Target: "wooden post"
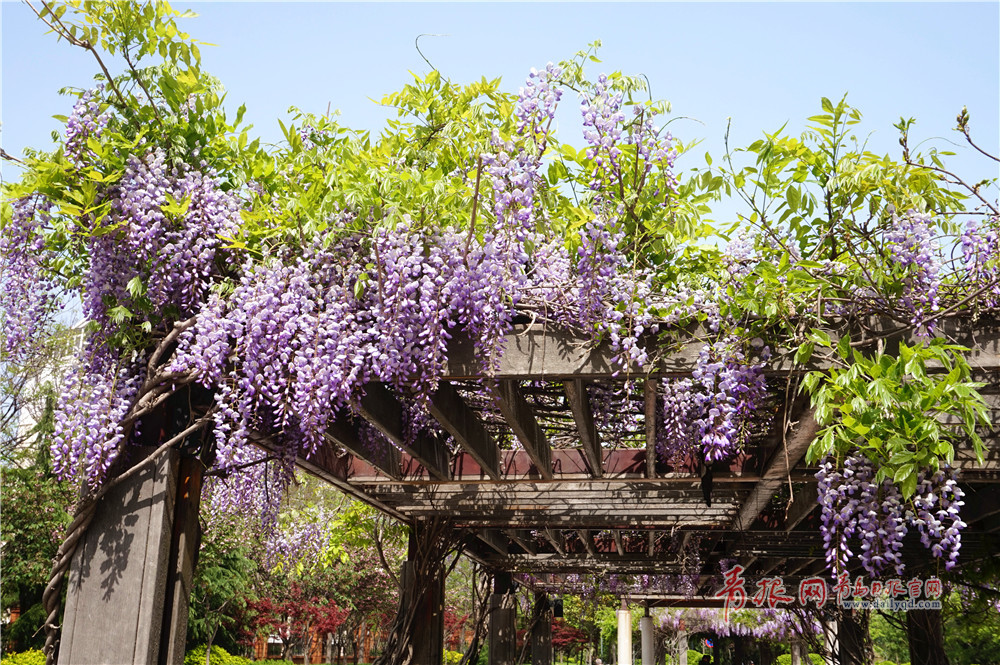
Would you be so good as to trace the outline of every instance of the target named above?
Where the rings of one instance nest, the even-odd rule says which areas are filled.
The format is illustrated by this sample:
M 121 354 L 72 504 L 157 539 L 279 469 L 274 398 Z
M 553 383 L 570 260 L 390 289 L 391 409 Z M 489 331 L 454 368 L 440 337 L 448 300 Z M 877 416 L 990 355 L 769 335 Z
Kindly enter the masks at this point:
M 200 459 L 187 455 L 180 457 L 171 544 L 160 654 L 160 662 L 169 665 L 180 665 L 185 658 L 189 602 L 193 575 L 199 552 L 201 535 L 199 513 L 204 467 Z
M 948 665 L 949 661 L 943 647 L 943 632 L 941 614 L 940 610 L 914 610 L 907 610 L 907 632 L 911 665 Z
M 840 660 L 840 665 L 871 665 L 874 660 L 874 653 L 869 631 L 869 611 L 857 610 L 841 610 L 838 619 L 838 637 Z
M 516 611 L 513 594 L 514 584 L 509 573 L 496 573 L 494 577 L 494 592 L 490 598 L 490 609 L 488 653 L 489 665 L 514 665 L 517 657 L 516 642 L 516 629 L 515 625 Z
M 444 645 L 444 576 L 443 567 L 439 566 L 434 578 L 428 585 L 422 596 L 414 600 L 416 604 L 414 619 L 411 625 L 410 643 L 413 650 L 412 665 L 442 665 Z M 401 581 L 404 589 L 411 588 L 416 562 L 410 560 L 403 564 Z
M 165 609 L 165 604 L 175 595 L 168 588 L 175 506 L 178 484 L 179 452 L 170 451 L 154 463 L 147 465 L 134 477 L 109 492 L 101 501 L 94 519 L 79 545 L 71 565 L 58 660 L 59 665 L 83 665 L 107 663 L 160 663 L 161 646 L 171 655 L 176 651 L 171 633 L 182 615 L 186 629 L 187 601 L 180 607 Z M 130 451 L 150 454 L 152 447 L 133 447 Z M 180 659 L 166 665 L 183 662 L 183 632 L 180 636 Z M 188 582 L 180 580 L 178 602 Z
M 536 592 L 534 612 L 536 620 L 531 633 L 531 665 L 552 665 L 553 659 L 552 632 L 552 608 L 547 595 L 543 592 Z

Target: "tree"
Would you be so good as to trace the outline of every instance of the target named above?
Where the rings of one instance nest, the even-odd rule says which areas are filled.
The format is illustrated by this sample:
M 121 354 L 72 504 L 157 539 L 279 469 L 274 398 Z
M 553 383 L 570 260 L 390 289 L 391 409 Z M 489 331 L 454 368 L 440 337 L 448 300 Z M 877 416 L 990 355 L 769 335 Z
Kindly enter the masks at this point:
M 216 643 L 231 652 L 235 650 L 239 639 L 238 622 L 245 613 L 252 580 L 258 565 L 248 557 L 248 549 L 231 534 L 220 534 L 218 528 L 204 533 L 195 570 L 189 602 L 188 645 L 205 644 L 207 665 L 211 656 L 211 646 Z
M 581 650 L 590 642 L 589 635 L 581 629 L 571 625 L 563 619 L 555 618 L 552 623 L 552 646 L 554 651 L 564 653 L 568 658 Z

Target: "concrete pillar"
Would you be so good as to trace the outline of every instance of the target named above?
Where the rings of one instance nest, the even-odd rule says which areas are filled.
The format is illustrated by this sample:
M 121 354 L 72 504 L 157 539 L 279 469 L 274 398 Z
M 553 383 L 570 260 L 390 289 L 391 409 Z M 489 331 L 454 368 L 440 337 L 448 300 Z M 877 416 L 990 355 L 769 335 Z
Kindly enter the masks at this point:
M 494 577 L 494 592 L 490 598 L 488 653 L 489 665 L 515 665 L 517 657 L 516 640 L 516 610 L 513 596 L 514 584 L 509 573 L 497 573 Z
M 547 595 L 543 592 L 536 592 L 534 612 L 535 620 L 531 635 L 531 665 L 551 665 L 553 661 L 552 630 L 552 609 Z
M 642 665 L 655 665 L 655 656 L 654 635 L 653 620 L 647 607 L 644 615 L 640 620 L 641 650 L 641 661 Z
M 621 607 L 617 612 L 618 635 L 617 652 L 617 661 L 618 665 L 632 665 L 632 642 L 631 613 L 623 599 Z

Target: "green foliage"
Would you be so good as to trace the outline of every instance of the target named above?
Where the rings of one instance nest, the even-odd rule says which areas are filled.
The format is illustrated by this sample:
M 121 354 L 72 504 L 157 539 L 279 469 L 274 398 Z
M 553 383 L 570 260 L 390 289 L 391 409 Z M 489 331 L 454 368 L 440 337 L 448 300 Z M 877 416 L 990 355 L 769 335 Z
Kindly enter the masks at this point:
M 253 662 L 252 660 L 231 654 L 221 647 L 213 645 L 209 661 L 209 665 L 249 665 Z M 205 645 L 200 645 L 190 650 L 185 654 L 184 665 L 206 665 L 206 649 Z
M 775 661 L 776 665 L 791 665 L 791 654 L 782 654 L 777 656 Z M 809 653 L 809 659 L 813 665 L 824 665 L 825 661 L 819 654 Z
M 33 649 L 25 652 L 11 654 L 0 660 L 0 665 L 45 665 L 45 655 L 41 650 Z
M 460 652 L 452 651 L 446 649 L 443 655 L 443 659 L 444 665 L 458 665 L 461 661 L 464 655 Z
M 252 577 L 258 567 L 249 557 L 248 547 L 233 533 L 228 533 L 218 526 L 204 533 L 189 600 L 188 643 L 208 642 L 217 643 L 221 646 L 235 646 L 239 635 L 239 624 L 251 590 Z
M 925 468 L 936 470 L 940 462 L 951 463 L 954 459 L 954 445 L 959 433 L 947 425 L 946 417 L 951 416 L 961 424 L 961 434 L 971 442 L 980 461 L 983 457 L 983 443 L 975 427 L 987 424 L 987 406 L 976 390 L 985 384 L 970 381 L 970 368 L 963 354 L 969 350 L 938 339 L 924 345 L 911 347 L 901 342 L 897 356 L 878 352 L 870 359 L 850 347 L 850 338 L 844 336 L 837 345 L 836 351 L 844 366 L 830 370 L 825 376 L 813 371 L 803 384 L 811 393 L 817 421 L 823 428 L 809 449 L 808 458 L 812 463 L 832 454 L 841 458 L 853 450 L 859 450 L 875 463 L 878 470 L 876 482 L 890 477 L 902 490 L 904 497 L 909 498 L 916 488 L 918 473 Z M 832 341 L 820 339 L 817 331 L 814 335 L 822 346 L 833 348 Z M 942 373 L 928 373 L 928 366 L 941 367 Z

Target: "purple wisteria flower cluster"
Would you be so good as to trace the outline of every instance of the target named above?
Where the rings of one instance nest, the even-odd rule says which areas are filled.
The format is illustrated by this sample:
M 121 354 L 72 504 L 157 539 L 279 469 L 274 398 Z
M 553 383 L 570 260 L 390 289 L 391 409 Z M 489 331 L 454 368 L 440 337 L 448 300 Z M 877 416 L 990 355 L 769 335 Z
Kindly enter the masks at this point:
M 3 333 L 3 353 L 15 364 L 21 362 L 33 347 L 33 341 L 38 339 L 45 323 L 60 306 L 53 279 L 45 275 L 45 266 L 56 257 L 46 246 L 45 239 L 40 230 L 47 218 L 50 205 L 40 195 L 12 201 L 10 222 L 0 230 L 0 274 L 4 275 L 0 283 L 0 329 Z
M 204 302 L 221 244 L 220 235 L 234 234 L 238 220 L 238 204 L 233 196 L 222 191 L 216 178 L 186 166 L 169 167 L 162 150 L 150 150 L 143 158 L 131 157 L 122 179 L 109 193 L 109 211 L 103 219 L 87 219 L 95 231 L 88 240 L 89 266 L 79 289 L 85 317 L 97 327 L 89 338 L 80 363 L 68 377 L 57 405 L 55 432 L 52 447 L 54 465 L 62 475 L 82 473 L 92 486 L 99 484 L 126 437 L 121 422 L 145 377 L 146 367 L 141 353 L 136 357 L 111 343 L 111 339 L 129 317 L 151 313 L 153 321 L 165 316 L 188 317 Z
M 945 558 L 945 569 L 950 570 L 956 565 L 961 546 L 961 532 L 966 525 L 960 518 L 960 509 L 964 504 L 964 492 L 958 484 L 957 471 L 949 467 L 933 473 L 921 472 L 918 476 L 918 483 L 913 502 L 913 511 L 907 515 L 917 528 L 924 546 L 930 549 L 933 556 L 938 559 Z
M 961 238 L 962 253 L 964 266 L 973 288 L 983 290 L 977 301 L 986 307 L 1000 308 L 1000 217 L 994 215 L 983 220 L 969 219 Z
M 905 571 L 901 556 L 903 541 L 909 526 L 915 526 L 921 535 L 921 542 L 930 549 L 933 557 L 944 560 L 945 568 L 949 570 L 956 565 L 961 542 L 960 533 L 966 524 L 958 517 L 963 495 L 951 468 L 932 473 L 920 472 L 917 490 L 910 508 L 904 501 L 898 487 L 889 478 L 877 483 L 875 464 L 863 455 L 853 455 L 844 461 L 843 469 L 838 469 L 834 460 L 829 458 L 823 461 L 817 474 L 821 517 L 821 528 L 828 567 L 836 574 L 843 570 L 854 553 L 850 540 L 856 536 L 860 541 L 860 559 L 865 570 L 875 578 L 891 570 L 900 576 Z
M 763 362 L 751 363 L 734 340 L 724 340 L 705 347 L 701 350 L 691 379 L 663 379 L 662 423 L 661 434 L 657 444 L 658 452 L 665 461 L 676 461 L 693 452 L 701 459 L 709 463 L 728 459 L 738 452 L 748 439 L 750 420 L 766 395 L 766 383 L 763 372 Z M 760 353 L 765 361 L 770 354 L 765 346 Z
M 930 214 L 910 210 L 903 216 L 892 213 L 892 228 L 885 234 L 889 252 L 894 262 L 906 271 L 900 304 L 911 317 L 911 324 L 929 335 L 933 334 L 933 322 L 928 323 L 924 320 L 939 310 L 939 292 L 941 285 L 940 269 L 941 265 L 939 244 L 934 240 Z
M 84 92 L 74 106 L 66 124 L 64 153 L 71 163 L 79 167 L 85 163 L 90 154 L 90 149 L 87 144 L 89 139 L 99 139 L 111 117 L 110 112 L 100 113 L 100 96 L 103 86 L 97 88 Z

